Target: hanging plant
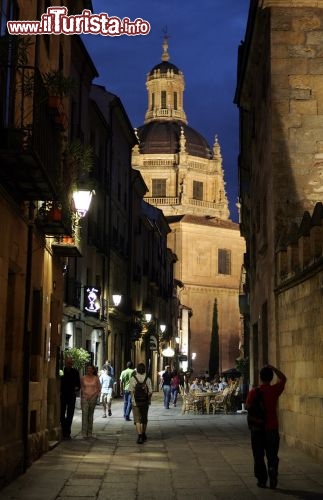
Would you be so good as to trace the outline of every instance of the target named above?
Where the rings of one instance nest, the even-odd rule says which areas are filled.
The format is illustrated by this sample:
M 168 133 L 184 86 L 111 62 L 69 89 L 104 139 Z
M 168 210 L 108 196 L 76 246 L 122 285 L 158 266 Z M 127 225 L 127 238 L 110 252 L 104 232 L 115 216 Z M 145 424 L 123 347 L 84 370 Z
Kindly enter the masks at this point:
M 82 348 L 72 347 L 73 348 L 66 349 L 64 352 L 64 357 L 66 358 L 70 357 L 73 361 L 73 366 L 78 370 L 80 370 L 84 368 L 86 364 L 90 362 L 91 358 L 90 353 Z

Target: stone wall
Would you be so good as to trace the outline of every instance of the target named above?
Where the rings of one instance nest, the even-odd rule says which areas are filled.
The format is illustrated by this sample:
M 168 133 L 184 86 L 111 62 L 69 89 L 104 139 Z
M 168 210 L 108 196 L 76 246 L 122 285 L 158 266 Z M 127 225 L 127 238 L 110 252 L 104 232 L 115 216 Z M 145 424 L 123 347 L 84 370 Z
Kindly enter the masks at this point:
M 285 392 L 280 401 L 280 413 L 281 431 L 288 443 L 296 445 L 319 459 L 323 459 L 323 312 L 322 308 L 323 294 L 323 208 L 322 203 L 318 203 L 311 217 L 306 211 L 300 225 L 291 227 L 285 241 L 276 257 L 277 267 L 277 323 L 280 351 L 280 367 L 288 378 Z
M 271 90 L 272 130 L 272 161 L 274 176 L 274 198 L 277 235 L 281 226 L 296 216 L 301 217 L 304 210 L 312 210 L 315 204 L 321 197 L 320 177 L 323 169 L 323 59 L 322 55 L 323 27 L 323 8 L 304 8 L 305 2 L 292 3 L 294 8 L 272 8 L 270 14 Z M 278 2 L 269 2 L 274 5 Z M 317 2 L 311 2 L 312 6 Z

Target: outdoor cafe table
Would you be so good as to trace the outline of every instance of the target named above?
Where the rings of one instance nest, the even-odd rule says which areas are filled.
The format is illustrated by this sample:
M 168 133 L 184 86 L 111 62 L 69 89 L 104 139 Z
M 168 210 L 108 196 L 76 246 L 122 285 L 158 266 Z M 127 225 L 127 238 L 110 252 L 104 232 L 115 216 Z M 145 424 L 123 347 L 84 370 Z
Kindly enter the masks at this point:
M 208 414 L 210 413 L 210 401 L 211 397 L 213 397 L 217 394 L 219 394 L 217 392 L 213 392 L 209 391 L 207 392 L 199 391 L 195 391 L 191 394 L 193 394 L 195 399 L 196 396 L 196 399 L 200 400 L 202 404 L 203 412 L 204 414 L 204 412 Z

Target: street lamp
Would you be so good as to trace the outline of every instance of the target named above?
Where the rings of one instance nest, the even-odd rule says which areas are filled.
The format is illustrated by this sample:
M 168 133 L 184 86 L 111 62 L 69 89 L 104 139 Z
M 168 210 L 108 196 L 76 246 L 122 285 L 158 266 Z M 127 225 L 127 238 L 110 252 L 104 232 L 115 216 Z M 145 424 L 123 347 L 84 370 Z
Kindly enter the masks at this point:
M 146 313 L 144 314 L 145 318 L 145 321 L 148 323 L 151 321 L 152 315 L 151 313 Z
M 162 351 L 163 358 L 164 357 L 165 357 L 169 358 L 174 357 L 175 353 L 174 349 L 170 347 L 168 347 Z
M 76 189 L 73 193 L 73 197 L 75 209 L 79 217 L 82 218 L 85 216 L 89 209 L 92 198 L 94 191 L 92 190 L 80 189 Z
M 112 300 L 115 307 L 118 307 L 120 305 L 122 297 L 122 295 L 118 294 L 113 294 L 112 296 Z
M 166 325 L 164 324 L 160 324 L 160 326 L 159 327 L 161 332 L 164 333 L 166 329 Z

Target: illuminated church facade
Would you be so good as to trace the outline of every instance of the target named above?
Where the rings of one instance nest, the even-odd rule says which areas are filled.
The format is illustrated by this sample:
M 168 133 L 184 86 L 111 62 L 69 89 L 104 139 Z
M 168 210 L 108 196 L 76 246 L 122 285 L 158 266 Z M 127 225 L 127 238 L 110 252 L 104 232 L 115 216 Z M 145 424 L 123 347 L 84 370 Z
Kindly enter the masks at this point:
M 161 62 L 152 68 L 147 77 L 148 104 L 144 124 L 135 130 L 139 142 L 133 149 L 132 166 L 140 171 L 149 190 L 145 197 L 146 201 L 162 210 L 172 230 L 168 237 L 168 245 L 177 256 L 178 260 L 175 265 L 175 278 L 183 284 L 180 301 L 192 310 L 189 345 L 179 344 L 180 352 L 187 355 L 195 374 L 200 375 L 208 371 L 211 354 L 211 341 L 215 328 L 215 318 L 218 325 L 219 345 L 218 359 L 220 372 L 235 366 L 235 359 L 240 356 L 242 344 L 239 305 L 239 290 L 243 257 L 245 246 L 237 224 L 230 220 L 225 185 L 220 144 L 216 135 L 212 149 L 201 134 L 188 125 L 183 99 L 185 86 L 184 75 L 177 67 L 169 61 L 168 40 L 165 36 Z

